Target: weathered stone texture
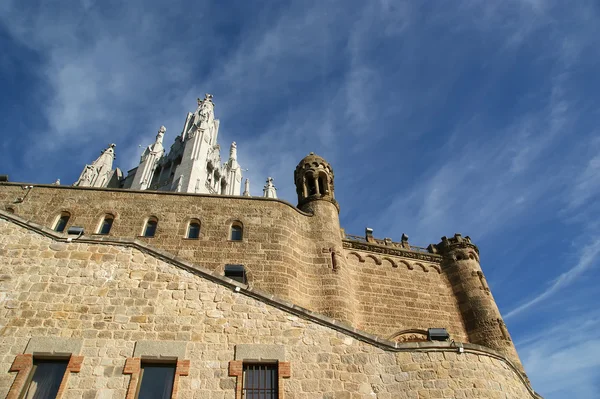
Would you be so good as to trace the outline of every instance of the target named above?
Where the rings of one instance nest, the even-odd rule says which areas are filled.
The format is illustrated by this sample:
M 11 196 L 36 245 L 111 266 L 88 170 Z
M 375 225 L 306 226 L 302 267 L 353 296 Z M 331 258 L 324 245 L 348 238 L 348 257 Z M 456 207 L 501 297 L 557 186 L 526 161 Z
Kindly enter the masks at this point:
M 455 339 L 469 342 L 448 279 L 430 262 L 411 270 L 402 265 L 403 258 L 395 257 L 398 267 L 394 267 L 384 258 L 377 264 L 363 254 L 366 263 L 358 261 L 342 244 L 337 208 L 329 202 L 318 200 L 307 204 L 314 215 L 309 215 L 282 201 L 240 197 L 207 196 L 170 193 L 91 189 L 60 186 L 35 186 L 22 203 L 14 204 L 15 199 L 24 195 L 20 185 L 0 184 L 0 204 L 10 204 L 16 215 L 50 228 L 62 210 L 72 213 L 68 225 L 84 226 L 86 236 L 96 232 L 105 214 L 109 213 L 115 216 L 109 238 L 134 238 L 222 275 L 225 264 L 243 264 L 247 270 L 250 285 L 306 308 L 349 323 L 373 333 L 387 337 L 405 328 L 447 327 Z M 65 244 L 54 243 L 40 256 L 56 259 L 111 262 L 115 264 L 131 259 L 103 248 L 90 252 L 85 249 L 67 253 Z M 228 241 L 228 230 L 234 219 L 243 222 L 244 232 L 242 243 Z M 158 227 L 155 238 L 139 237 L 148 216 L 158 217 Z M 190 218 L 201 222 L 201 231 L 199 240 L 184 238 Z M 147 298 L 160 295 L 157 290 L 151 289 L 133 293 Z M 133 280 L 153 278 L 142 274 L 141 270 L 132 270 L 130 276 Z M 48 293 L 61 293 L 67 286 L 54 284 L 48 289 Z M 31 289 L 46 291 L 45 283 L 41 281 Z M 15 254 L 22 254 L 23 248 L 15 246 L 9 250 Z M 413 265 L 415 259 L 403 259 Z M 187 299 L 195 294 L 187 293 Z
M 179 398 L 232 399 L 235 394 L 235 378 L 229 375 L 229 362 L 234 360 L 235 345 L 243 344 L 283 345 L 291 368 L 291 378 L 284 380 L 285 399 L 342 398 L 346 399 L 367 398 L 389 399 L 430 398 L 524 398 L 532 397 L 517 373 L 504 359 L 483 353 L 427 352 L 385 350 L 320 324 L 302 318 L 184 270 L 130 247 L 75 242 L 62 244 L 0 218 L 0 277 L 2 293 L 0 297 L 0 397 L 6 395 L 17 373 L 8 371 L 16 356 L 24 352 L 31 337 L 72 337 L 84 340 L 80 355 L 85 356 L 80 372 L 70 376 L 64 398 L 125 398 L 131 375 L 123 374 L 126 359 L 133 357 L 136 341 L 186 341 L 186 358 L 191 362 L 188 375 L 179 377 Z M 247 255 L 227 255 L 233 260 L 240 256 L 259 258 L 260 242 L 254 242 L 253 234 L 261 234 L 258 226 L 253 232 L 252 216 L 243 221 L 249 226 L 245 248 L 256 248 Z M 216 221 L 204 220 L 204 234 L 213 237 L 226 233 L 217 214 Z M 97 216 L 87 216 L 81 204 L 79 216 L 83 225 L 92 224 Z M 215 265 L 227 256 L 207 241 L 205 247 L 218 254 L 220 261 L 206 262 Z M 163 217 L 177 227 L 182 222 L 165 209 Z M 133 208 L 118 214 L 125 220 L 137 220 Z M 286 211 L 271 207 L 270 213 L 284 222 Z M 293 224 L 302 218 L 285 223 L 290 232 L 300 228 Z M 298 238 L 292 234 L 287 237 L 272 238 L 281 242 Z M 430 285 L 445 283 L 428 277 Z M 424 272 L 409 271 L 423 279 Z M 200 255 L 197 262 L 205 265 Z M 70 197 L 77 201 L 77 192 Z M 131 221 L 130 227 L 140 227 Z M 236 214 L 234 207 L 228 213 Z

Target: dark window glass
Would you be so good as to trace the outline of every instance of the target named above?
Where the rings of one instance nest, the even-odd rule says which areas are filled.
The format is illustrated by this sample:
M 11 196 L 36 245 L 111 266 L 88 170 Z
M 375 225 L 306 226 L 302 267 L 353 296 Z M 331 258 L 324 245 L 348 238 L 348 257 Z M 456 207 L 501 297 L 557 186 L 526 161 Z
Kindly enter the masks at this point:
M 103 235 L 109 234 L 110 231 L 113 223 L 113 218 L 108 216 L 104 218 L 99 234 L 105 234 Z
M 62 215 L 58 221 L 55 227 L 55 231 L 58 232 L 63 232 L 69 220 L 70 216 L 68 215 Z
M 278 385 L 277 364 L 244 364 L 243 371 L 243 388 L 244 398 L 249 399 L 278 399 Z
M 200 228 L 200 224 L 195 222 L 193 222 L 189 224 L 187 239 L 188 238 L 195 239 L 199 238 Z
M 247 282 L 246 276 L 245 269 L 243 265 L 239 265 L 227 264 L 229 265 L 225 265 L 224 273 L 226 277 L 230 278 L 244 284 L 248 283 Z
M 146 224 L 146 226 L 144 232 L 144 236 L 147 237 L 153 237 L 155 234 L 157 226 L 157 221 L 155 220 L 149 220 Z
M 231 240 L 236 241 L 240 241 L 242 240 L 243 232 L 242 227 L 238 225 L 233 225 L 231 228 Z
M 150 363 L 148 364 L 142 363 L 141 378 L 140 386 L 138 394 L 138 398 L 143 399 L 170 399 L 172 394 L 175 372 L 175 365 L 157 364 Z
M 24 396 L 25 399 L 46 399 L 55 398 L 58 392 L 62 380 L 65 374 L 68 362 L 67 360 L 40 360 L 34 359 L 32 376 Z

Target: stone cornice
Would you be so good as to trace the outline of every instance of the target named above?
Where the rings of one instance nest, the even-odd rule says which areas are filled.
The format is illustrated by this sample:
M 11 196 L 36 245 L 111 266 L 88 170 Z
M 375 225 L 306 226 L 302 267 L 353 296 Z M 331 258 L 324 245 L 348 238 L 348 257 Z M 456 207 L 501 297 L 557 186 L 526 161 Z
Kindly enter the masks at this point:
M 441 263 L 442 257 L 438 255 L 412 251 L 395 247 L 390 247 L 377 244 L 360 242 L 349 240 L 343 240 L 343 247 L 349 249 L 353 249 L 375 253 L 397 256 L 406 258 L 431 262 L 439 264 Z
M 389 352 L 458 352 L 458 344 L 453 341 L 449 342 L 411 342 L 405 343 L 395 342 L 357 329 L 348 324 L 301 307 L 270 294 L 240 283 L 185 260 L 177 257 L 168 252 L 155 248 L 139 240 L 124 238 L 89 236 L 85 235 L 71 241 L 71 243 L 85 243 L 103 245 L 115 245 L 134 248 L 170 264 L 239 293 L 247 296 L 304 319 L 334 330 L 365 343 Z M 464 352 L 491 357 L 507 364 L 525 386 L 533 399 L 542 399 L 531 387 L 526 378 L 506 356 L 489 348 L 473 344 L 463 343 Z M 38 224 L 21 218 L 13 214 L 0 210 L 0 218 L 24 228 L 59 242 L 69 243 L 65 234 L 61 234 Z M 428 256 L 425 254 L 407 251 L 400 251 L 415 255 Z M 353 242 L 344 240 L 344 244 Z M 369 245 L 369 247 L 381 247 Z M 381 249 L 393 249 L 384 247 Z M 426 259 L 411 257 L 415 259 Z M 434 255 L 428 255 L 438 258 Z

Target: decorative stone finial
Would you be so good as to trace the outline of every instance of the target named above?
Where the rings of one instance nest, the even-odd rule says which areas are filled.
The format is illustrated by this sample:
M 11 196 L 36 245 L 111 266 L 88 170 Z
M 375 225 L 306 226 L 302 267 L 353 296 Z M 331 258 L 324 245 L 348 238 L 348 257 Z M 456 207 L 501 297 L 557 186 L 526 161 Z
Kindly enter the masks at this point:
M 273 184 L 273 179 L 272 177 L 268 177 L 266 181 L 266 184 L 263 189 L 263 197 L 270 198 L 277 198 L 276 189 Z
M 245 187 L 244 191 L 242 195 L 250 197 L 251 196 L 250 191 L 249 179 L 247 177 L 245 180 Z

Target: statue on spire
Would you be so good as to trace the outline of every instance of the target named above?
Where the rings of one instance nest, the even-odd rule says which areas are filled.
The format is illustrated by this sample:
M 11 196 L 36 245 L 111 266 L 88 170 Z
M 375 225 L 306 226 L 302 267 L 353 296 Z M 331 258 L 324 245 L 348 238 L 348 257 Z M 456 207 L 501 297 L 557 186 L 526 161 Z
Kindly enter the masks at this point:
M 230 155 L 229 159 L 237 160 L 237 146 L 235 141 L 231 143 L 230 150 Z
M 268 177 L 266 183 L 266 184 L 263 189 L 263 197 L 268 198 L 277 198 L 276 189 L 274 185 L 273 184 L 273 179 L 272 177 Z
M 161 126 L 158 131 L 156 138 L 156 143 L 158 143 L 162 144 L 163 142 L 163 138 L 166 131 L 166 127 L 165 126 Z

